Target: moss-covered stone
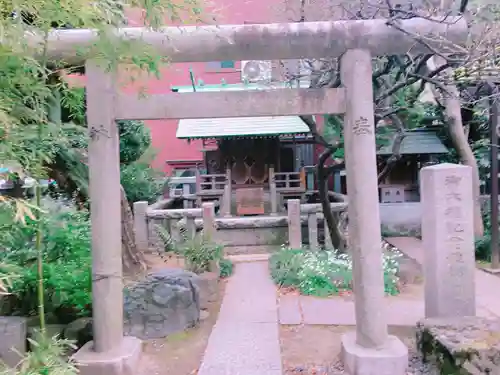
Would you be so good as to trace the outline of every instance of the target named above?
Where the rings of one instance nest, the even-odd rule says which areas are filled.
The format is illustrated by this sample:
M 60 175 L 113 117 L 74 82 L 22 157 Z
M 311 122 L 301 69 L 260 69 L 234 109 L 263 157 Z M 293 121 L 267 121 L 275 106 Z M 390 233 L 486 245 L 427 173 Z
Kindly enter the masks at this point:
M 468 375 L 491 374 L 500 374 L 500 320 L 475 317 L 465 317 L 461 318 L 450 318 L 428 319 L 423 320 L 417 324 L 417 347 L 424 360 L 434 363 L 442 375 Z

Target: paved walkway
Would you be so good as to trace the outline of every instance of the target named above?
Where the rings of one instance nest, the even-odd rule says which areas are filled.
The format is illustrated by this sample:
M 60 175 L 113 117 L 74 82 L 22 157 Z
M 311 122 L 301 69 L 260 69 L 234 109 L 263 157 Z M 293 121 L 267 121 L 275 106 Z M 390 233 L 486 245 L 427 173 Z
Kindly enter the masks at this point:
M 324 299 L 297 295 L 281 295 L 279 299 L 279 318 L 280 324 L 293 325 L 305 324 L 316 325 L 356 325 L 353 297 L 333 297 Z M 396 326 L 414 326 L 420 319 L 424 318 L 425 310 L 423 291 L 423 286 L 412 286 L 412 291 L 393 297 L 387 295 L 385 305 L 388 324 Z M 477 315 L 491 318 L 500 317 L 500 300 L 494 292 L 500 290 L 500 277 L 488 274 L 480 270 L 476 270 L 476 293 Z M 409 257 L 422 265 L 423 257 L 423 252 L 420 239 L 411 237 L 393 237 L 386 240 L 399 249 Z
M 197 375 L 282 375 L 277 312 L 276 289 L 269 275 L 268 265 L 266 261 L 246 263 L 236 263 L 234 274 L 228 281 L 218 320 L 210 336 L 202 364 Z

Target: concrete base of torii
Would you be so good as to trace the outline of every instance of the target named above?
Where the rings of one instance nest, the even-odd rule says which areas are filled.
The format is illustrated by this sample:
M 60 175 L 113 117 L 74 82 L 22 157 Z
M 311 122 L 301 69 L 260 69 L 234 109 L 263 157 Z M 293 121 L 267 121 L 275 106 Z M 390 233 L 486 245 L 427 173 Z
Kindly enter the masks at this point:
M 78 367 L 80 375 L 136 375 L 138 372 L 142 351 L 142 340 L 131 336 L 127 336 L 123 338 L 121 345 L 108 352 L 98 353 L 93 350 L 93 342 L 91 341 L 85 344 L 78 352 L 73 355 L 73 359 Z
M 395 336 L 389 336 L 384 346 L 380 348 L 364 348 L 356 343 L 356 332 L 353 331 L 343 335 L 341 342 L 342 346 L 342 359 L 346 373 L 350 375 L 406 375 L 408 364 L 408 350 L 404 343 Z

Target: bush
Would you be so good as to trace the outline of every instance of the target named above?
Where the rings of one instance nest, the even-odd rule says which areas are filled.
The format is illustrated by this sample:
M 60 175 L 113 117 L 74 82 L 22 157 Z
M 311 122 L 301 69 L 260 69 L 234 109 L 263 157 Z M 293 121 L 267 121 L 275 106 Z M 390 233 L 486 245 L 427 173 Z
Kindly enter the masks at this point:
M 163 192 L 164 179 L 159 171 L 152 168 L 144 163 L 136 162 L 129 165 L 123 165 L 121 168 L 121 182 L 126 194 L 127 200 L 131 203 L 139 201 L 147 201 L 150 203 L 156 202 Z
M 81 316 L 89 316 L 91 311 L 91 279 L 90 226 L 88 212 L 75 210 L 73 207 L 55 202 L 45 201 L 43 207 L 44 211 L 41 218 L 42 245 L 43 247 L 45 308 L 47 313 L 52 313 L 64 320 L 64 315 L 72 315 L 68 320 Z M 2 305 L 3 313 L 27 316 L 36 315 L 38 308 L 37 290 L 38 286 L 35 241 L 37 223 L 27 217 L 25 225 L 13 221 L 13 217 L 7 206 L 1 208 L 0 223 L 1 230 L 8 234 L 0 238 L 0 261 L 20 266 L 17 276 L 13 281 L 11 289 L 12 294 L 7 305 Z
M 292 287 L 298 289 L 301 294 L 323 297 L 338 294 L 343 291 L 352 290 L 352 261 L 349 255 L 340 253 L 336 251 L 322 251 L 314 252 L 302 249 L 289 249 L 285 248 L 270 256 L 270 268 L 271 276 L 275 283 L 281 287 Z M 398 293 L 397 285 L 398 281 L 397 273 L 399 269 L 398 258 L 401 254 L 395 253 L 391 255 L 383 255 L 383 262 L 385 289 L 386 293 L 393 295 Z
M 193 239 L 189 239 L 180 244 L 176 247 L 175 251 L 184 258 L 185 265 L 188 270 L 198 274 L 209 271 L 212 271 L 212 265 L 214 262 L 218 262 L 222 259 L 223 247 L 221 246 L 205 240 L 202 235 L 196 235 Z
M 219 262 L 220 270 L 220 277 L 222 278 L 226 278 L 232 275 L 233 271 L 233 264 L 231 260 L 222 258 Z
M 476 239 L 475 244 L 475 249 L 476 259 L 489 262 L 491 259 L 491 210 L 488 204 L 483 211 L 482 215 L 483 217 L 484 229 L 484 233 L 482 237 Z
M 32 339 L 28 339 L 30 343 L 31 351 L 23 355 L 19 365 L 15 368 L 8 367 L 0 362 L 0 375 L 31 375 L 38 374 L 43 375 L 47 374 L 70 375 L 75 375 L 79 373 L 78 369 L 73 360 L 69 357 L 76 348 L 71 341 L 55 337 L 48 337 L 44 335 L 37 334 L 36 340 Z

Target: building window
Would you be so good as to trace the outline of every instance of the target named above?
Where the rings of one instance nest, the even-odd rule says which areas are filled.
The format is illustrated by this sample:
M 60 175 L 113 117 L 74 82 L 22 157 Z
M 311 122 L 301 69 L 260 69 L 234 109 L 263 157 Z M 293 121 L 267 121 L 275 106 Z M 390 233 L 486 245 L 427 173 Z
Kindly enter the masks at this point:
M 225 60 L 227 61 L 222 61 L 208 62 L 206 65 L 206 70 L 210 72 L 214 72 L 223 71 L 227 69 L 235 70 L 235 62 L 231 60 Z

